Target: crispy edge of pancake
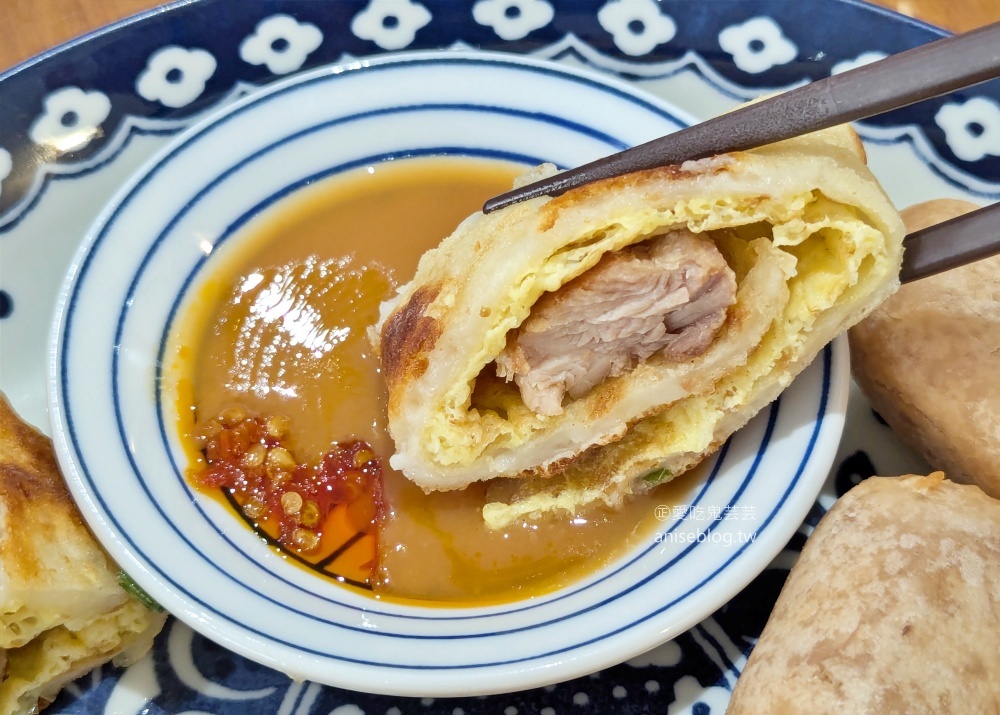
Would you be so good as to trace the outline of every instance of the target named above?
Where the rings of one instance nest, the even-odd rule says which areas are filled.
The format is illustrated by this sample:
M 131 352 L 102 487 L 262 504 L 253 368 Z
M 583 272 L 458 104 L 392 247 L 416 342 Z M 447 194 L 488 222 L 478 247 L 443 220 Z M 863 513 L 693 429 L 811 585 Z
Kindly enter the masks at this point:
M 89 670 L 111 660 L 125 666 L 145 655 L 166 619 L 166 613 L 152 612 L 118 584 L 118 569 L 89 532 L 62 479 L 50 439 L 22 420 L 0 393 L 0 619 L 0 713 L 33 713 L 46 706 L 64 685 Z M 97 594 L 87 607 L 74 613 L 88 589 Z M 44 592 L 55 592 L 51 605 Z M 39 608 L 53 609 L 47 617 Z
M 62 479 L 49 439 L 21 419 L 5 399 L 0 401 L 0 588 L 0 647 L 13 648 L 20 647 L 46 629 L 73 619 L 73 612 L 81 612 L 83 619 L 118 606 L 128 597 L 117 584 L 117 570 L 89 532 Z M 90 604 L 82 599 L 84 594 L 92 598 Z

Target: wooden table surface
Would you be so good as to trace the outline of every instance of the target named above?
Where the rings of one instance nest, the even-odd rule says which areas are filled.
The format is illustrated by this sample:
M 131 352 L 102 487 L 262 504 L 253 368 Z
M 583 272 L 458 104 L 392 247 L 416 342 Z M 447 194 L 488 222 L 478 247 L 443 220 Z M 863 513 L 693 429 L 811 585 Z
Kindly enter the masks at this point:
M 98 27 L 163 3 L 156 0 L 0 0 L 0 26 L 3 30 L 3 36 L 0 40 L 0 71 L 55 45 Z M 942 27 L 953 32 L 960 32 L 1000 20 L 1000 0 L 876 0 L 876 3 Z M 786 0 L 791 3 L 803 0 Z

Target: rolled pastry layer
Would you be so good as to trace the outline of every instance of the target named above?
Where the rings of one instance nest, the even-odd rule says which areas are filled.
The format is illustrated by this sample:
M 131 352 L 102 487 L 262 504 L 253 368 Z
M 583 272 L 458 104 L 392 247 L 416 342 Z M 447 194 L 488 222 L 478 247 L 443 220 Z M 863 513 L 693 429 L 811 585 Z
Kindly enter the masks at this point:
M 1000 656 L 1000 504 L 976 487 L 948 482 L 940 472 L 927 477 L 869 478 L 842 497 L 814 530 L 788 580 L 735 688 L 728 715 L 852 714 L 989 713 L 1000 711 L 1000 682 L 995 675 Z
M 60 475 L 50 440 L 19 419 L 6 400 L 0 395 L 0 655 L 5 654 L 6 664 L 0 679 L 0 713 L 35 713 L 54 699 L 61 688 L 92 669 L 113 659 L 124 666 L 144 655 L 166 619 L 166 613 L 151 611 L 119 585 L 119 569 L 107 556 L 86 527 Z
M 735 153 L 602 181 L 553 198 L 534 199 L 488 215 L 475 214 L 421 260 L 415 278 L 384 304 L 372 335 L 387 381 L 389 430 L 397 448 L 389 463 L 426 490 L 450 490 L 497 477 L 517 478 L 494 488 L 495 500 L 484 512 L 493 527 L 556 509 L 574 510 L 595 500 L 614 506 L 628 495 L 683 472 L 712 452 L 782 390 L 834 336 L 856 322 L 896 288 L 903 231 L 899 216 L 866 166 L 863 149 L 852 129 L 841 127 L 747 152 Z M 527 182 L 555 169 L 544 166 L 521 180 Z

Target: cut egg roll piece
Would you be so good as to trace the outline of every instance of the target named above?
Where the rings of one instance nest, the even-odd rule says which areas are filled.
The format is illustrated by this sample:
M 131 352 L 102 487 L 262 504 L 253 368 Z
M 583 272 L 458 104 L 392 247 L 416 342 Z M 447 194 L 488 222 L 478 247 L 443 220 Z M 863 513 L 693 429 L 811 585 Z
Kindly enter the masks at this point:
M 25 715 L 38 712 L 54 700 L 62 687 L 108 661 L 124 666 L 139 660 L 149 649 L 168 616 L 132 591 L 133 587 L 90 533 L 61 476 L 51 441 L 19 417 L 4 395 L 0 394 L 0 714 Z
M 396 450 L 389 463 L 426 491 L 460 489 L 475 481 L 499 479 L 483 515 L 494 528 L 559 509 L 573 512 L 596 500 L 610 506 L 696 465 L 781 392 L 830 340 L 862 318 L 897 287 L 903 228 L 897 212 L 866 164 L 864 151 L 853 129 L 842 126 L 746 152 L 731 153 L 600 181 L 558 196 L 532 199 L 487 215 L 475 213 L 421 260 L 414 278 L 381 306 L 379 323 L 371 331 L 388 389 L 388 425 Z M 544 165 L 519 180 L 526 183 L 556 171 Z

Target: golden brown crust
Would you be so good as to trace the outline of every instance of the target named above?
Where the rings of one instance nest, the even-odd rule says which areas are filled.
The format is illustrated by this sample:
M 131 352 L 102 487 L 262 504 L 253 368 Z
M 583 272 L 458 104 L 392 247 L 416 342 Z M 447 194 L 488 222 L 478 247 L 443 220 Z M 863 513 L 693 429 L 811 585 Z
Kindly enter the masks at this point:
M 16 532 L 16 525 L 29 523 L 39 511 L 49 511 L 63 513 L 73 510 L 72 501 L 67 493 L 36 473 L 29 472 L 14 464 L 0 463 L 0 499 L 6 506 L 5 526 L 0 545 L 0 560 L 10 579 L 29 580 L 37 573 L 36 555 L 33 549 L 25 549 Z M 82 521 L 77 517 L 72 520 L 83 529 Z
M 0 525 L 0 562 L 10 581 L 27 580 L 37 575 L 38 565 L 33 544 L 23 541 L 30 531 L 22 526 L 32 523 L 37 515 L 66 519 L 81 531 L 86 529 L 59 474 L 58 467 L 50 440 L 36 429 L 20 420 L 4 396 L 0 395 L 0 501 L 7 512 Z
M 427 368 L 426 356 L 432 349 L 442 330 L 438 322 L 425 314 L 426 309 L 437 297 L 441 290 L 441 285 L 429 285 L 421 287 L 412 294 L 411 298 L 390 316 L 383 327 L 381 339 L 381 359 L 383 374 L 391 395 L 395 386 L 404 376 L 419 377 Z
M 608 178 L 576 188 L 554 198 L 542 207 L 540 214 L 540 226 L 543 231 L 552 228 L 563 211 L 611 192 L 634 189 L 645 184 L 666 179 L 673 180 L 692 175 L 710 173 L 714 174 L 726 172 L 729 159 L 738 160 L 741 153 L 735 152 L 715 158 L 707 171 L 704 163 L 697 164 L 698 170 L 691 170 L 682 165 L 669 165 Z
M 936 468 L 945 470 L 954 480 L 976 484 L 993 496 L 1000 496 L 1000 358 L 1000 257 L 994 257 L 906 285 L 849 333 L 853 375 L 877 411 L 909 445 Z M 942 200 L 917 205 L 901 212 L 910 232 L 970 211 L 976 206 L 962 201 Z
M 50 440 L 19 418 L 5 398 L 0 394 L 0 668 L 10 666 L 0 684 L 0 713 L 26 713 L 52 700 L 64 683 L 128 650 L 141 654 L 162 626 L 166 614 L 152 613 L 119 586 L 118 569 L 92 537 L 62 478 Z
M 0 394 L 0 462 L 17 466 L 38 475 L 42 478 L 62 484 L 61 479 L 53 479 L 52 475 L 59 472 L 50 440 L 43 434 L 20 419 L 4 396 Z
M 991 713 L 1000 711 L 1000 680 L 992 676 L 1000 659 L 1000 503 L 973 486 L 955 484 L 937 475 L 869 478 L 841 498 L 815 529 L 791 574 L 737 684 L 728 715 L 779 715 L 787 713 L 874 715 L 928 713 Z
M 694 162 L 677 165 L 668 165 L 612 177 L 580 186 L 554 198 L 541 208 L 541 230 L 547 230 L 553 226 L 562 212 L 578 204 L 583 204 L 594 198 L 614 191 L 629 190 L 647 183 L 663 180 L 674 180 L 701 174 L 721 174 L 730 171 L 730 167 L 743 160 L 747 153 L 736 151 L 714 157 L 710 162 Z M 848 127 L 843 136 L 848 149 L 858 157 L 863 163 L 867 163 L 867 155 L 860 137 Z M 767 197 L 762 196 L 759 201 L 764 201 Z

